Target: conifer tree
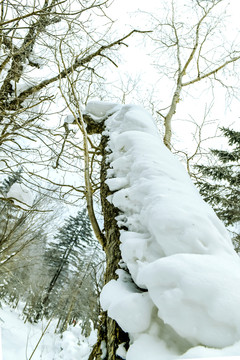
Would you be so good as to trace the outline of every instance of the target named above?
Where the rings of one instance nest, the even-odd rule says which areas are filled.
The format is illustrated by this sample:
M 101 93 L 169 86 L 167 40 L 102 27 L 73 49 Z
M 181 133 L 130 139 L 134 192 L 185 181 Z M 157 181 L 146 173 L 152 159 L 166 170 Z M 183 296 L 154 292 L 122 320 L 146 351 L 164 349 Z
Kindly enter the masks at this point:
M 20 213 L 14 206 L 12 202 L 7 200 L 7 195 L 12 186 L 16 183 L 21 183 L 21 174 L 22 170 L 21 169 L 6 177 L 0 184 L 0 225 L 0 257 L 1 263 L 0 270 L 0 274 L 2 274 L 2 269 L 6 259 L 10 256 L 8 249 L 13 242 L 13 237 L 18 226 L 21 224 Z M 0 296 L 1 298 L 6 295 L 6 284 L 8 284 L 9 278 L 8 273 L 5 272 L 4 281 L 0 286 Z M 9 252 L 13 251 L 11 248 Z
M 21 176 L 22 170 L 21 168 L 15 172 L 12 173 L 7 177 L 3 180 L 0 186 L 0 193 L 3 195 L 7 195 L 12 185 L 17 182 L 20 183 L 21 181 Z
M 12 186 L 16 183 L 20 183 L 21 181 L 21 176 L 22 170 L 20 169 L 15 172 L 14 172 L 4 179 L 0 184 L 0 220 L 1 224 L 0 237 L 0 246 L 2 245 L 5 239 L 4 236 L 9 229 L 13 222 L 13 219 L 16 215 L 16 210 L 14 207 L 12 202 L 7 200 L 7 195 Z
M 50 266 L 50 272 L 52 275 L 51 287 L 53 287 L 58 279 L 61 281 L 60 277 L 64 277 L 70 271 L 72 271 L 77 268 L 80 262 L 84 262 L 86 255 L 86 249 L 91 247 L 93 240 L 93 236 L 89 219 L 86 210 L 79 210 L 75 217 L 71 216 L 66 220 L 64 225 L 59 229 L 57 233 L 54 237 L 54 241 L 50 245 L 45 255 L 47 262 Z M 69 268 L 71 264 L 71 270 Z
M 36 317 L 35 320 L 39 320 L 42 314 L 48 316 L 54 312 L 55 316 L 57 312 L 55 307 L 62 302 L 61 297 L 68 286 L 71 287 L 72 279 L 80 272 L 79 268 L 83 272 L 90 260 L 94 262 L 93 257 L 94 250 L 97 254 L 99 250 L 98 243 L 93 238 L 90 222 L 86 210 L 87 209 L 79 210 L 76 216 L 71 216 L 66 220 L 64 225 L 59 229 L 53 240 L 46 250 L 45 260 L 49 269 L 50 279 L 51 279 L 41 301 L 41 308 Z
M 217 160 L 217 164 L 212 166 L 202 165 L 196 165 L 196 167 L 200 172 L 201 176 L 198 179 L 196 184 L 199 188 L 204 200 L 211 204 L 213 208 L 219 217 L 227 226 L 236 225 L 240 220 L 240 208 L 239 204 L 240 200 L 240 190 L 239 186 L 240 182 L 240 171 L 239 167 L 240 157 L 240 132 L 227 128 L 221 128 L 222 133 L 227 137 L 230 149 L 226 150 L 222 150 L 212 149 L 211 152 Z M 240 233 L 234 235 L 233 239 L 237 250 L 240 248 Z

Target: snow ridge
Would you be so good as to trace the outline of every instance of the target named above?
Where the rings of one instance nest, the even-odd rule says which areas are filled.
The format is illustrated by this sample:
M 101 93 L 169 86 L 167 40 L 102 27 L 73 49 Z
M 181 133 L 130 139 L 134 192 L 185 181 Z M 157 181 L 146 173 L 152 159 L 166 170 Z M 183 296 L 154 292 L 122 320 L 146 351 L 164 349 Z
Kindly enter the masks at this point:
M 132 283 L 128 274 L 123 270 L 118 271 L 119 279 L 110 281 L 104 288 L 101 295 L 101 302 L 103 309 L 108 311 L 109 316 L 115 319 L 124 330 L 130 334 L 131 345 L 126 355 L 127 360 L 145 359 L 154 360 L 182 359 L 195 356 L 200 357 L 221 355 L 238 355 L 240 350 L 240 313 L 237 308 L 240 300 L 240 260 L 235 252 L 227 231 L 210 206 L 203 201 L 183 167 L 163 144 L 152 117 L 141 107 L 132 105 L 118 106 L 108 103 L 105 107 L 99 103 L 90 103 L 95 116 L 104 117 L 103 108 L 116 110 L 106 121 L 106 133 L 109 137 L 108 145 L 111 152 L 109 156 L 110 167 L 107 183 L 113 193 L 109 199 L 121 212 L 117 219 L 120 227 L 124 225 L 129 231 L 121 231 L 121 250 L 123 259 L 137 287 Z M 139 288 L 147 289 L 140 293 Z

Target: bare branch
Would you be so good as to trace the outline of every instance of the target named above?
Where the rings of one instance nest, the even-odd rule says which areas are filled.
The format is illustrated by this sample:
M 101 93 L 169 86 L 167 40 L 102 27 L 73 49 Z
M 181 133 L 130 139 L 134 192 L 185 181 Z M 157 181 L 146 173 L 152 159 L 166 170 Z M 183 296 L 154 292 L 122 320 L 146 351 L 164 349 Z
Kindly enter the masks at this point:
M 210 76 L 215 74 L 219 71 L 224 68 L 228 65 L 239 60 L 240 58 L 240 56 L 236 56 L 238 57 L 234 57 L 231 59 L 226 61 L 222 64 L 213 70 L 201 76 L 189 81 L 182 84 L 182 86 L 187 86 L 195 83 L 203 79 L 210 77 Z
M 13 19 L 8 20 L 6 21 L 0 22 L 0 27 L 1 27 L 10 23 L 19 21 L 20 20 L 27 19 L 25 18 L 31 17 L 35 15 L 40 15 L 46 12 L 47 11 L 51 10 L 52 8 L 65 2 L 67 0 L 64 0 L 57 3 L 55 3 L 45 7 L 42 9 L 30 12 L 30 13 L 24 15 L 20 15 L 20 16 Z
M 133 30 L 123 37 L 107 45 L 103 45 L 97 50 L 91 54 L 90 54 L 85 57 L 79 59 L 77 58 L 73 64 L 67 68 L 65 68 L 57 75 L 49 79 L 47 79 L 34 86 L 31 87 L 19 94 L 19 96 L 10 102 L 8 106 L 9 109 L 15 109 L 16 107 L 21 105 L 24 100 L 25 100 L 31 95 L 39 91 L 52 83 L 56 82 L 58 80 L 65 78 L 74 71 L 79 68 L 90 62 L 94 58 L 102 55 L 104 51 L 112 48 L 117 45 L 121 45 L 124 40 L 128 38 L 135 33 L 149 33 L 150 31 Z

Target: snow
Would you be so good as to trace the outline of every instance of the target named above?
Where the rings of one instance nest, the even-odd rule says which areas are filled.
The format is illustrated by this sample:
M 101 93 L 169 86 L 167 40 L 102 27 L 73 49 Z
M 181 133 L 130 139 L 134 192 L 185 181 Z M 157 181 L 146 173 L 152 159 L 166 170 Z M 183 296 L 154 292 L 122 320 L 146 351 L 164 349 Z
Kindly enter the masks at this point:
M 185 359 L 235 355 L 240 355 L 240 260 L 234 249 L 227 231 L 210 206 L 203 201 L 184 168 L 171 152 L 164 146 L 152 117 L 140 106 L 128 105 L 120 106 L 108 103 L 92 102 L 87 107 L 86 112 L 102 119 L 107 117 L 105 134 L 109 136 L 108 147 L 110 153 L 108 159 L 110 166 L 107 183 L 113 193 L 108 199 L 121 211 L 117 219 L 119 227 L 127 227 L 129 231 L 121 230 L 121 250 L 123 262 L 118 279 L 110 281 L 103 289 L 101 296 L 101 302 L 103 309 L 108 311 L 108 315 L 117 321 L 124 331 L 128 332 L 130 337 L 130 347 L 126 354 L 126 360 L 146 359 L 155 360 Z M 130 276 L 123 270 L 127 266 Z
M 122 270 L 118 271 L 120 281 L 111 281 L 105 286 L 100 298 L 103 310 L 107 310 L 110 317 L 114 318 L 118 318 L 118 322 L 122 329 L 127 332 L 133 332 L 133 333 L 146 330 L 150 324 L 153 304 L 147 293 L 143 293 L 139 291 L 135 285 L 129 281 L 127 274 L 121 275 L 121 273 L 126 273 Z
M 0 311 L 0 318 L 4 321 L 1 322 L 2 332 L 2 352 L 4 360 L 11 360 L 15 359 L 22 360 L 29 359 L 42 334 L 42 333 L 47 325 L 47 321 L 37 324 L 24 323 L 20 318 L 19 310 L 13 310 L 4 304 L 3 307 Z M 87 360 L 92 347 L 96 340 L 96 331 L 93 331 L 88 339 L 84 337 L 81 332 L 81 329 L 77 324 L 76 327 L 70 326 L 67 331 L 63 333 L 62 337 L 59 335 L 54 333 L 57 321 L 53 320 L 50 324 L 38 347 L 32 357 L 33 360 L 37 360 L 41 359 L 48 360 Z
M 125 359 L 126 355 L 126 350 L 124 346 L 124 342 L 122 345 L 121 343 L 118 347 L 117 352 L 116 350 L 116 355 L 120 356 L 122 359 Z
M 33 195 L 30 190 L 29 188 L 22 184 L 20 184 L 16 182 L 11 187 L 8 193 L 7 192 L 7 197 L 12 199 L 14 203 L 14 204 L 19 206 L 25 209 L 29 209 L 33 204 L 34 198 L 33 200 Z
M 101 342 L 101 348 L 100 346 L 102 354 L 101 355 L 101 359 L 104 359 L 107 354 L 106 342 L 104 341 Z
M 87 113 L 91 114 L 92 117 L 95 121 L 100 120 L 101 120 L 110 114 L 114 113 L 115 111 L 121 107 L 121 106 L 115 103 L 111 103 L 98 101 L 89 101 L 87 104 L 84 112 Z
M 147 334 L 141 334 L 130 348 L 127 355 L 127 359 L 131 360 L 135 360 L 136 358 L 136 353 L 137 355 L 137 359 L 140 360 L 144 360 L 149 359 L 153 360 L 168 359 L 174 359 L 176 355 L 176 354 L 166 347 L 166 344 L 160 339 L 156 336 Z
M 70 124 L 74 123 L 75 119 L 73 115 L 67 115 L 64 119 L 64 123 Z
M 240 284 L 239 260 L 235 262 L 231 257 L 220 258 L 210 255 L 199 255 L 179 254 L 160 259 L 148 265 L 142 272 L 143 280 L 149 290 L 150 297 L 158 307 L 158 316 L 171 326 L 181 336 L 195 345 L 200 343 L 212 347 L 224 347 L 232 344 L 240 339 L 240 314 L 236 310 L 236 304 L 240 303 L 240 289 L 236 288 L 236 284 Z M 164 277 L 158 277 L 153 274 L 164 274 Z

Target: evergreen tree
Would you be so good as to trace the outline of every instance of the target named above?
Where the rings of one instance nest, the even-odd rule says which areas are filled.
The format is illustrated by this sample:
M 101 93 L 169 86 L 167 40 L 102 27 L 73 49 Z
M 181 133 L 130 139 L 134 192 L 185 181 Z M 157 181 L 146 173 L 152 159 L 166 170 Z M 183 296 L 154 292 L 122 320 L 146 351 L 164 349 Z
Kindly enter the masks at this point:
M 212 149 L 211 152 L 217 159 L 217 165 L 212 166 L 200 165 L 194 166 L 200 171 L 201 177 L 198 176 L 196 184 L 199 188 L 204 200 L 211 204 L 213 208 L 219 217 L 227 226 L 236 225 L 240 220 L 240 190 L 239 186 L 240 182 L 240 171 L 239 167 L 240 155 L 240 132 L 227 128 L 221 128 L 222 133 L 227 137 L 230 148 L 229 150 L 222 150 Z M 240 242 L 240 234 L 235 234 L 233 239 L 237 250 L 239 250 Z
M 13 223 L 14 218 L 16 218 L 16 213 L 19 213 L 13 205 L 13 203 L 9 201 L 7 201 L 7 195 L 12 186 L 16 183 L 20 183 L 21 181 L 21 174 L 22 170 L 21 169 L 15 172 L 14 172 L 6 178 L 0 184 L 0 221 L 1 225 L 0 234 L 0 245 L 3 245 L 4 240 L 6 240 L 5 237 L 6 233 L 10 230 L 11 226 Z
M 21 181 L 21 176 L 22 170 L 20 167 L 20 169 L 15 172 L 14 172 L 10 175 L 4 179 L 0 185 L 0 192 L 1 194 L 6 196 L 10 189 L 13 184 L 17 182 L 18 183 L 22 182 Z
M 54 237 L 54 241 L 50 245 L 46 252 L 45 256 L 48 264 L 50 265 L 50 272 L 52 275 L 52 286 L 54 286 L 57 280 L 61 282 L 61 278 L 67 277 L 69 272 L 76 270 L 80 262 L 84 262 L 87 255 L 86 250 L 92 246 L 93 238 L 90 221 L 87 214 L 86 209 L 79 211 L 75 217 L 71 216 L 66 220 L 64 225 L 59 229 L 57 234 Z
M 5 260 L 9 258 L 13 250 L 11 246 L 14 241 L 13 239 L 15 230 L 20 222 L 19 215 L 20 212 L 16 209 L 11 201 L 7 201 L 7 195 L 11 187 L 17 182 L 21 182 L 21 169 L 15 172 L 14 172 L 4 179 L 0 184 L 0 225 L 0 258 L 1 262 L 0 271 L 1 278 L 0 289 L 0 298 L 4 298 L 7 294 L 7 286 L 11 277 L 9 271 L 4 267 Z
M 86 209 L 79 211 L 76 216 L 71 216 L 67 219 L 62 227 L 58 231 L 53 240 L 49 245 L 45 254 L 45 260 L 49 269 L 50 279 L 49 285 L 46 289 L 41 301 L 41 305 L 35 320 L 39 320 L 43 314 L 48 317 L 51 315 L 57 316 L 57 313 L 66 310 L 66 305 L 62 308 L 61 304 L 67 303 L 63 298 L 67 295 L 69 298 L 72 291 L 69 293 L 74 277 L 81 278 L 87 270 L 89 262 L 94 262 L 98 257 L 94 257 L 94 252 L 96 256 L 100 248 L 97 242 L 93 237 L 90 221 L 87 214 Z

